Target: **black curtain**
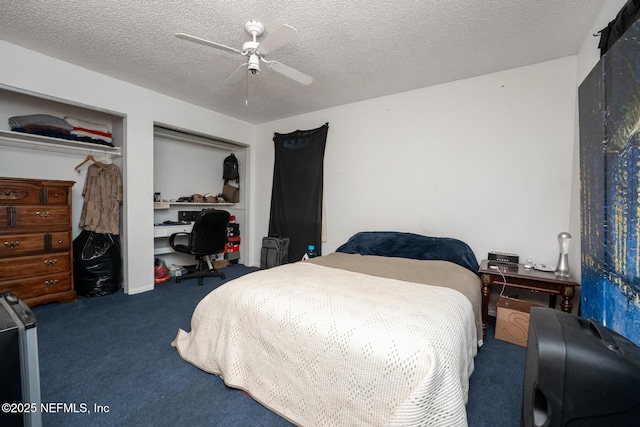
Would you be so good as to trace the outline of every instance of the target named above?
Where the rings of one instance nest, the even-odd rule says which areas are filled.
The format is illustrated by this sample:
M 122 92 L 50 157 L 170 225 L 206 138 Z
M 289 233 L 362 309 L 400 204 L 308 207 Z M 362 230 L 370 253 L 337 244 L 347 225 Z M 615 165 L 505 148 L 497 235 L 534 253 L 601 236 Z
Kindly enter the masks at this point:
M 275 156 L 269 230 L 269 236 L 277 235 L 290 238 L 289 262 L 301 260 L 309 245 L 314 245 L 317 254 L 321 256 L 322 220 L 323 179 L 324 154 L 328 129 L 328 122 L 317 129 L 298 131 L 286 134 L 274 133 Z
M 640 18 L 640 0 L 629 0 L 620 11 L 614 20 L 610 22 L 605 28 L 600 31 L 600 40 L 598 48 L 601 50 L 601 56 L 605 54 L 613 45 L 625 32 L 634 22 Z

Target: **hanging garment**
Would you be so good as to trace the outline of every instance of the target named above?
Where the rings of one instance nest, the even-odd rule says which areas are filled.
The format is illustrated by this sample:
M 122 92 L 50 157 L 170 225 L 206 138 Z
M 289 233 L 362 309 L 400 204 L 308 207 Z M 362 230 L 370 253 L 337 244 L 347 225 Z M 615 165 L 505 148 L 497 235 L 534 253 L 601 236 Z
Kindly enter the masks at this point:
M 123 198 L 122 178 L 120 170 L 116 164 L 105 165 L 103 170 L 97 164 L 93 164 L 88 167 L 83 193 L 84 202 L 80 220 L 80 227 L 85 230 L 99 233 L 119 235 L 119 208 Z
M 624 34 L 640 17 L 640 0 L 628 0 L 619 12 L 615 19 L 610 22 L 606 27 L 599 31 L 600 35 L 600 41 L 598 47 L 601 52 L 602 57 Z
M 290 262 L 302 259 L 309 245 L 315 245 L 316 251 L 321 256 L 323 196 L 323 165 L 328 127 L 328 123 L 316 129 L 294 132 L 287 134 L 275 134 L 273 139 L 275 146 L 275 157 L 269 229 L 269 236 L 277 235 L 290 238 L 289 257 Z

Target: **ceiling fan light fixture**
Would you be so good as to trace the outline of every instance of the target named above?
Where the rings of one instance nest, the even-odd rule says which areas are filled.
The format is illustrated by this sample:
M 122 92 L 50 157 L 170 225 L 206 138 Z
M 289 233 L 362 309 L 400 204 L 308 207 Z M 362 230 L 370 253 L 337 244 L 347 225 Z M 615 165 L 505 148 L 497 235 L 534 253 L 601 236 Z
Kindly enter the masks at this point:
M 248 66 L 248 70 L 253 74 L 255 74 L 259 73 L 260 69 L 259 63 L 259 59 L 258 55 L 254 54 L 253 54 L 249 56 Z

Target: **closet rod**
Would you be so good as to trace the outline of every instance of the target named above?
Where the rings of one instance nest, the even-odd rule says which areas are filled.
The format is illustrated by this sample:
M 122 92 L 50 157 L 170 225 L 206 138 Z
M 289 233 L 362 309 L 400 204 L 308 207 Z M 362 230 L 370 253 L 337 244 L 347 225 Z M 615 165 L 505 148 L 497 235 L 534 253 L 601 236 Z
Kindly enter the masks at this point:
M 245 147 L 241 145 L 193 134 L 185 133 L 155 126 L 154 131 L 154 135 L 163 136 L 168 138 L 212 147 L 226 150 L 235 151 L 243 149 Z

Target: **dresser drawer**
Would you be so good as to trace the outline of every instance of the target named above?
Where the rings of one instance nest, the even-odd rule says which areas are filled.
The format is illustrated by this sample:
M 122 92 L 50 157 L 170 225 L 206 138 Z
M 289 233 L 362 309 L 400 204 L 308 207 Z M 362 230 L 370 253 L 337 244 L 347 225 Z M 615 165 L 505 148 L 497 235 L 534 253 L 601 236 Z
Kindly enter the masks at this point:
M 38 228 L 50 228 L 54 227 L 61 228 L 70 228 L 70 206 L 66 205 L 55 206 L 43 205 L 27 205 L 23 206 L 17 205 L 15 206 L 4 206 L 0 207 L 0 229 L 5 231 L 21 227 Z
M 7 258 L 0 259 L 0 280 L 29 276 L 40 274 L 48 274 L 67 271 L 71 271 L 71 259 L 70 252 L 60 252 L 38 255 Z
M 0 235 L 0 258 L 23 255 L 35 252 L 68 251 L 71 245 L 71 232 L 65 232 L 40 233 L 18 234 L 14 234 Z
M 53 181 L 48 184 L 45 182 L 21 182 L 18 180 L 0 180 L 0 204 L 6 205 L 27 204 L 52 204 L 63 205 L 69 203 L 70 191 L 70 186 L 60 185 L 60 182 Z
M 32 204 L 37 204 L 42 203 L 42 199 L 43 187 L 34 183 L 29 183 L 6 181 L 8 182 L 0 182 L 0 203 L 12 205 L 15 204 L 23 204 L 27 203 Z
M 60 205 L 68 204 L 69 202 L 68 198 L 72 196 L 68 190 L 70 190 L 66 187 L 46 186 L 43 194 L 44 198 L 43 203 L 49 204 Z
M 72 289 L 71 276 L 71 272 L 64 272 L 62 273 L 57 273 L 42 275 L 10 280 L 0 281 L 0 292 L 10 290 L 17 296 L 22 299 L 26 299 L 44 295 L 67 291 Z

